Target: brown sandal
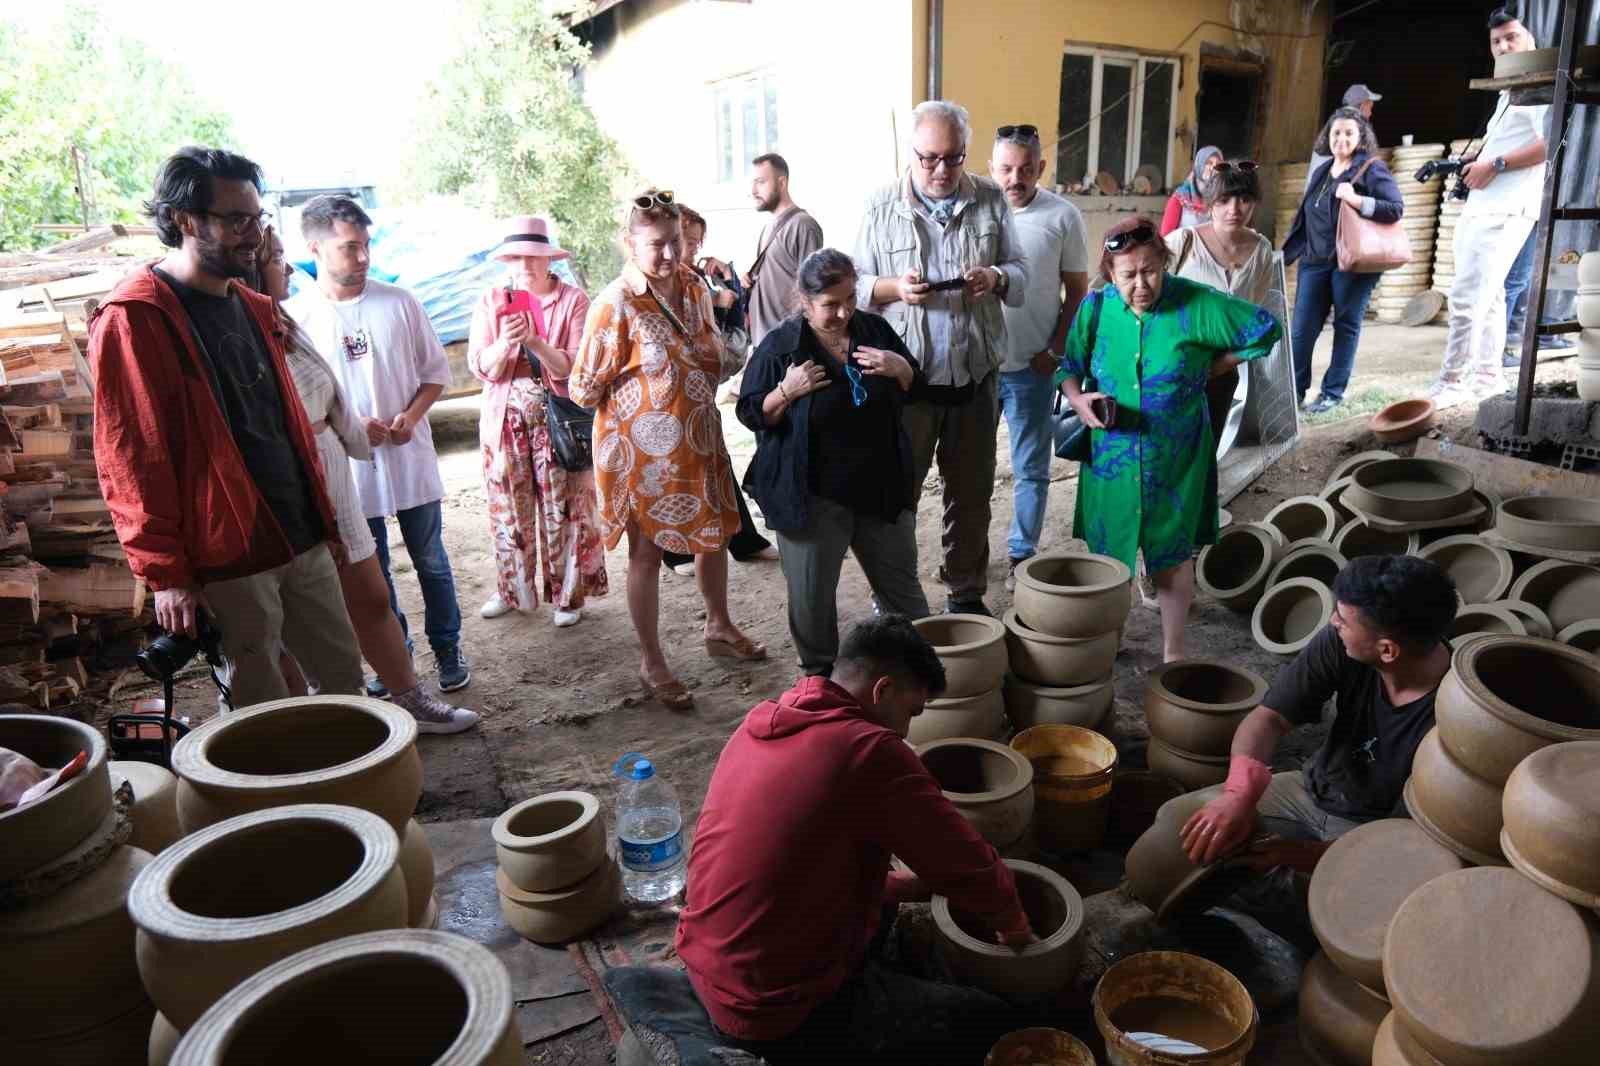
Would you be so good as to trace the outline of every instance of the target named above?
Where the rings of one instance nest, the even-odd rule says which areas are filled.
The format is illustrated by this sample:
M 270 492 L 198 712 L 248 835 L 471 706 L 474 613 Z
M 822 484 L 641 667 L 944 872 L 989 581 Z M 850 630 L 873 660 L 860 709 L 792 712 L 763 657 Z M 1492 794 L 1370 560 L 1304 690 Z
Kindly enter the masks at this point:
M 640 681 L 647 698 L 653 698 L 670 710 L 678 711 L 689 710 L 694 707 L 694 698 L 680 680 L 676 679 L 656 685 L 641 674 Z
M 737 640 L 731 641 L 706 637 L 705 643 L 708 654 L 713 657 L 734 659 L 742 661 L 761 661 L 767 658 L 766 645 L 752 641 L 748 636 L 740 635 Z

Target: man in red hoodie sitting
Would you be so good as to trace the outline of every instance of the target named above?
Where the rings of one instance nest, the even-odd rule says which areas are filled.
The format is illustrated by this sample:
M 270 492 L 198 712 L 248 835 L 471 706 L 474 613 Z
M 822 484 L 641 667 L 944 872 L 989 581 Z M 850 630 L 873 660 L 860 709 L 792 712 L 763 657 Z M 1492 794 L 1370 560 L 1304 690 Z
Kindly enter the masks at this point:
M 1034 940 L 1007 865 L 956 810 L 905 740 L 911 718 L 945 688 L 944 668 L 931 647 L 905 617 L 888 616 L 861 623 L 846 637 L 829 677 L 804 677 L 781 698 L 756 705 L 729 741 L 714 771 L 698 821 L 688 868 L 687 902 L 678 926 L 676 946 L 697 995 L 719 1032 L 771 1062 L 915 1061 L 979 1061 L 995 1037 L 1018 1020 L 1011 1007 L 982 991 L 927 981 L 892 968 L 876 955 L 884 906 L 940 893 L 989 924 L 1001 943 L 1019 946 Z M 914 874 L 890 870 L 890 856 L 897 856 Z

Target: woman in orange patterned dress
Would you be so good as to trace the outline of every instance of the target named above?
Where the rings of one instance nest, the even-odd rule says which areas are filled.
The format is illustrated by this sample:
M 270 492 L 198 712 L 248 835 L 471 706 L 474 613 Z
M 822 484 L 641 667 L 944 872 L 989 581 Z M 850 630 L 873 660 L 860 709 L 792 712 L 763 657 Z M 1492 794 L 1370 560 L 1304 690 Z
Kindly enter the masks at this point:
M 721 369 L 721 343 L 707 287 L 681 259 L 680 212 L 670 192 L 649 188 L 629 202 L 624 238 L 625 270 L 593 302 L 568 385 L 573 401 L 596 410 L 593 441 L 602 533 L 609 550 L 627 533 L 629 546 L 628 605 L 642 651 L 640 674 L 645 690 L 671 709 L 688 709 L 694 700 L 668 666 L 658 637 L 659 579 L 662 550 L 696 555 L 697 579 L 706 606 L 705 644 L 710 655 L 745 660 L 765 659 L 767 650 L 738 631 L 727 610 L 728 542 L 740 525 L 732 466 L 722 435 L 715 393 Z

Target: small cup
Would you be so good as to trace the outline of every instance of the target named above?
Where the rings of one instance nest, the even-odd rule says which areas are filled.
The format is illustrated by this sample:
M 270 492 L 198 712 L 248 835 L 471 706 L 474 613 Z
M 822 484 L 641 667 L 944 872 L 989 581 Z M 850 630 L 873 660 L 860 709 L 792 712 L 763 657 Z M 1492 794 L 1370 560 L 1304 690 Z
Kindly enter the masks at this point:
M 1402 145 L 1408 147 L 1413 146 L 1414 142 L 1414 135 L 1410 134 L 1402 135 L 1401 141 Z

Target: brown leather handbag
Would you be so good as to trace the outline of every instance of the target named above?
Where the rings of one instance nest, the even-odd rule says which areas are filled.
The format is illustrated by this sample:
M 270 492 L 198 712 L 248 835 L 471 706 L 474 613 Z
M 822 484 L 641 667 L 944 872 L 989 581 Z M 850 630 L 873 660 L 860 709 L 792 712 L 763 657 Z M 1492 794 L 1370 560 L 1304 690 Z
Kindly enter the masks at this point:
M 1410 241 L 1399 222 L 1381 223 L 1362 216 L 1356 206 L 1341 200 L 1336 238 L 1337 267 L 1343 271 L 1355 273 L 1376 273 L 1398 268 L 1410 262 L 1411 255 Z M 1349 180 L 1353 186 L 1376 160 L 1370 157 Z

